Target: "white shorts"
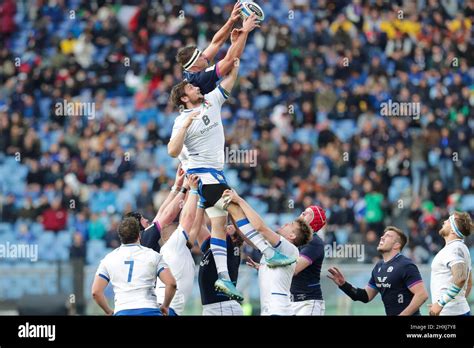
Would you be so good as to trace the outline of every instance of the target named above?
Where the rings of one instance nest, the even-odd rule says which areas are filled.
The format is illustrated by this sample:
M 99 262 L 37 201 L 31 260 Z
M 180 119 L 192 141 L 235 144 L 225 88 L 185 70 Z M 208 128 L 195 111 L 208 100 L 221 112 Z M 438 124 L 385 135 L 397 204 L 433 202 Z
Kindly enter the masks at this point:
M 234 300 L 225 301 L 211 304 L 203 305 L 203 311 L 202 315 L 205 316 L 242 316 L 243 312 L 242 308 L 238 302 Z
M 304 301 L 292 302 L 292 306 L 295 312 L 295 315 L 306 316 L 320 316 L 324 315 L 325 311 L 325 304 L 324 300 L 306 300 Z

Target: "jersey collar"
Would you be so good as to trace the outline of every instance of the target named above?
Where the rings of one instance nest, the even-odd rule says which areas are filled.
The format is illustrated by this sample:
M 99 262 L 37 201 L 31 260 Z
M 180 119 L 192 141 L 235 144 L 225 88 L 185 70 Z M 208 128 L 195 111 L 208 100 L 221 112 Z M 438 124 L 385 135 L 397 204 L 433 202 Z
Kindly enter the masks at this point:
M 466 242 L 462 239 L 455 239 L 453 240 L 452 240 L 446 243 L 446 245 L 448 245 L 452 243 L 457 241 L 465 243 L 463 242 Z
M 389 260 L 385 262 L 384 260 L 384 264 L 387 264 L 391 262 L 395 259 L 401 255 L 401 253 L 397 253 L 396 255 Z

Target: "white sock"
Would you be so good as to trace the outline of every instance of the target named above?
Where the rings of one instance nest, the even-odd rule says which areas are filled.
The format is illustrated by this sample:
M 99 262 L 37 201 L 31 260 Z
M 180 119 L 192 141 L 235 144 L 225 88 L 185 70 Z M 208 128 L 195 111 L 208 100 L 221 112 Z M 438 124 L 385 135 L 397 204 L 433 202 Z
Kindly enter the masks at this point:
M 210 243 L 210 248 L 214 258 L 217 270 L 218 275 L 226 280 L 230 280 L 227 264 L 227 249 L 226 240 L 217 238 L 211 238 Z
M 245 236 L 247 238 L 258 248 L 260 252 L 262 252 L 267 259 L 272 257 L 275 252 L 271 246 L 251 224 L 247 218 L 236 221 L 236 223 L 239 228 Z

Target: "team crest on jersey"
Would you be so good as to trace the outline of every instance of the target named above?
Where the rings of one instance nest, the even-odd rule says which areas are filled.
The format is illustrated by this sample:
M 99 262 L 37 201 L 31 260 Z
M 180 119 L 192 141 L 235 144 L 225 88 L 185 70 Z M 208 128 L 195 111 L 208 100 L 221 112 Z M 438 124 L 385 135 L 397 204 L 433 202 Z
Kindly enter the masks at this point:
M 209 109 L 211 106 L 212 108 L 212 103 L 211 103 L 207 100 L 205 99 L 203 103 L 204 108 Z
M 381 271 L 381 267 L 379 267 L 378 270 L 379 273 Z
M 393 266 L 390 266 L 387 270 L 387 272 L 392 272 L 393 270 Z

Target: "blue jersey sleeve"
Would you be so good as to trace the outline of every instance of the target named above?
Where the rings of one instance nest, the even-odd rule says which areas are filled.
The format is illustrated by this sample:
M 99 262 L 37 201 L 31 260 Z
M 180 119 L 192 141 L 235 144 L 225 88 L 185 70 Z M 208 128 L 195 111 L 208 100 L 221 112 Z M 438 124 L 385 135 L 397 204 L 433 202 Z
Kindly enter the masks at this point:
M 377 288 L 374 276 L 374 272 L 372 271 L 370 279 L 368 283 L 368 287 L 369 286 L 374 289 L 378 291 L 378 288 Z M 378 267 L 378 264 L 375 266 Z
M 220 78 L 217 65 L 213 65 L 202 71 L 194 73 L 186 72 L 184 74 L 185 79 L 193 85 L 199 87 L 202 94 L 207 94 L 214 90 Z
M 158 223 L 156 222 L 155 222 L 141 233 L 140 244 L 144 246 L 152 249 L 159 253 L 160 249 L 159 241 L 161 237 L 161 229 Z
M 324 257 L 324 245 L 321 244 L 316 242 L 311 241 L 310 243 L 303 247 L 300 251 L 300 256 L 301 256 L 308 260 L 311 264 L 315 262 L 315 261 L 322 260 Z
M 416 265 L 412 263 L 408 264 L 404 267 L 404 281 L 408 289 L 415 285 L 423 281 L 420 273 Z

